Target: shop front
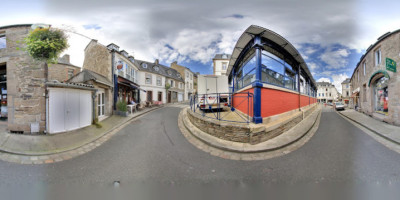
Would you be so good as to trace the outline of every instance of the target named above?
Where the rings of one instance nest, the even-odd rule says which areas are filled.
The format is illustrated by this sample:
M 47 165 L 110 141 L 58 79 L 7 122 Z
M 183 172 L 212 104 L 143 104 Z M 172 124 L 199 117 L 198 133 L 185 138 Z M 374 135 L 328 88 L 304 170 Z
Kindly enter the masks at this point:
M 373 75 L 370 80 L 370 87 L 373 88 L 373 92 L 372 99 L 373 104 L 374 112 L 385 115 L 388 115 L 389 107 L 388 108 L 389 102 L 389 94 L 388 85 L 390 78 L 388 74 L 380 72 Z
M 129 102 L 133 100 L 135 102 L 140 102 L 140 97 L 139 93 L 141 89 L 140 88 L 137 84 L 125 79 L 121 77 L 118 77 L 118 101 L 124 101 L 129 103 Z

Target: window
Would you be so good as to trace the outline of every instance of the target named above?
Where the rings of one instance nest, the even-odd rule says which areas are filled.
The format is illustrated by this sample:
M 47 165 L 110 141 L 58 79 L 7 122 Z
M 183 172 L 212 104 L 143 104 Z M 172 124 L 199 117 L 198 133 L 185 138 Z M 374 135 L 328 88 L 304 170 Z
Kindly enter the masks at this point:
M 378 66 L 381 62 L 381 49 L 380 48 L 376 50 L 375 53 L 375 66 Z
M 105 112 L 104 111 L 105 104 L 104 99 L 105 101 L 104 96 L 104 92 L 100 92 L 99 94 L 98 92 L 98 111 L 97 109 L 98 113 L 98 116 L 104 116 Z
M 364 84 L 363 87 L 363 93 L 362 91 L 363 95 L 362 93 L 363 98 L 363 102 L 367 102 L 366 95 L 367 91 L 366 90 L 366 84 Z
M 346 88 L 349 88 L 349 84 L 346 84 Z
M 190 73 L 186 72 L 186 78 L 189 78 L 189 74 Z
M 190 89 L 193 89 L 192 84 L 191 82 L 190 85 Z
M 154 70 L 157 71 L 159 71 L 159 67 L 158 66 L 154 66 Z
M 170 86 L 173 87 L 174 87 L 174 81 L 172 80 L 170 80 Z
M 364 72 L 363 74 L 365 77 L 366 73 L 366 63 L 364 61 L 363 66 L 363 72 Z
M 147 68 L 147 63 L 142 63 L 142 67 L 145 68 Z
M 190 74 L 190 80 L 193 80 L 193 74 Z
M 376 81 L 374 85 L 375 95 L 375 109 L 378 113 L 387 114 L 388 110 L 388 81 L 389 79 L 383 76 Z
M 145 83 L 148 84 L 152 84 L 152 75 L 150 74 L 146 74 L 145 77 Z
M 239 65 L 241 66 L 237 73 L 236 78 L 237 82 L 236 87 L 237 90 L 242 88 L 250 84 L 254 81 L 255 81 L 255 64 L 256 60 L 253 54 L 250 57 Z
M 156 81 L 157 86 L 162 86 L 162 78 L 159 76 L 157 76 Z
M 68 69 L 68 79 L 72 78 L 74 75 L 74 69 Z
M 187 89 L 189 89 L 189 82 L 186 82 Z
M 295 78 L 296 74 L 293 70 L 291 66 L 283 60 L 276 56 L 266 51 L 263 51 L 262 54 L 262 81 L 265 82 L 275 85 L 281 86 L 290 89 L 294 89 Z
M 223 62 L 222 65 L 222 70 L 226 70 L 227 68 L 227 62 Z
M 6 36 L 4 34 L 0 34 L 0 49 L 6 48 Z
M 180 89 L 184 89 L 184 87 L 183 83 L 180 83 Z
M 349 91 L 346 91 L 346 95 L 348 98 L 349 94 Z
M 324 93 L 322 93 L 322 97 L 324 97 Z

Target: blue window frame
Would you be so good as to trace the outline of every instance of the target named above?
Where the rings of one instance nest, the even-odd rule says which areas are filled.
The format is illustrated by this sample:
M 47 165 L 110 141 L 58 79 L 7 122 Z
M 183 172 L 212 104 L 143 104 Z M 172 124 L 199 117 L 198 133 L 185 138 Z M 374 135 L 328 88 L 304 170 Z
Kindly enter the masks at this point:
M 4 34 L 0 34 L 0 49 L 6 48 L 6 36 Z
M 283 60 L 274 55 L 269 52 L 263 50 L 262 55 L 262 61 L 261 59 L 262 67 L 262 73 L 261 80 L 266 83 L 271 84 L 293 90 L 297 89 L 296 88 L 295 84 L 296 82 L 296 74 L 293 70 L 291 66 Z
M 249 85 L 255 81 L 255 75 L 256 69 L 255 71 L 256 63 L 256 58 L 253 54 L 246 62 L 242 62 L 244 63 L 238 71 L 237 75 L 236 76 L 236 81 L 235 90 L 238 90 Z

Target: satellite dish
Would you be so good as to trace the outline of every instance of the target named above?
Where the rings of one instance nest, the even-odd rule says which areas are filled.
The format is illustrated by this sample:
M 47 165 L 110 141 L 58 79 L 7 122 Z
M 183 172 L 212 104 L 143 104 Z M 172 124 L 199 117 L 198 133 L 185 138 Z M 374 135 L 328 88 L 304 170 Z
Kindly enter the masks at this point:
M 32 30 L 34 30 L 38 28 L 41 29 L 49 28 L 51 26 L 47 24 L 43 24 L 39 23 L 40 24 L 33 24 L 31 27 Z

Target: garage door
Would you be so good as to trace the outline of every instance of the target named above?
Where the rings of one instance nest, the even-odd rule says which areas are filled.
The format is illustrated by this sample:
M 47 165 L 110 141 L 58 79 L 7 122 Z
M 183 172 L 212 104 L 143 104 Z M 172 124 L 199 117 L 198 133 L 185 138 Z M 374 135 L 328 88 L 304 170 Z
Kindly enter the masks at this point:
M 183 100 L 183 93 L 178 93 L 178 102 L 184 101 Z
M 48 133 L 56 133 L 74 130 L 90 125 L 92 121 L 92 104 L 91 91 L 75 89 L 55 88 L 49 88 L 48 111 Z

